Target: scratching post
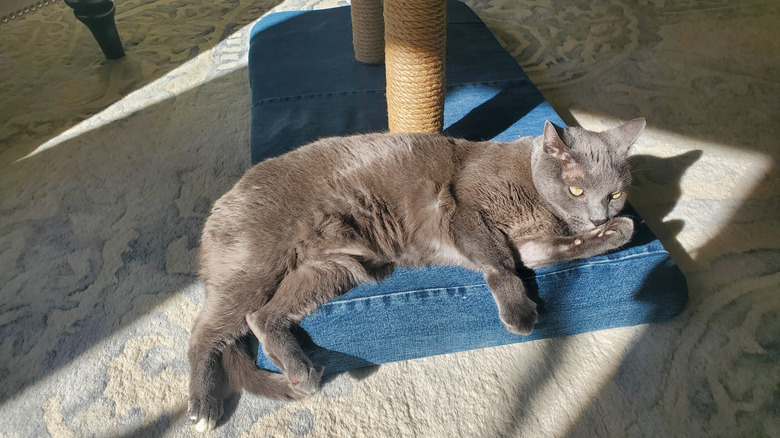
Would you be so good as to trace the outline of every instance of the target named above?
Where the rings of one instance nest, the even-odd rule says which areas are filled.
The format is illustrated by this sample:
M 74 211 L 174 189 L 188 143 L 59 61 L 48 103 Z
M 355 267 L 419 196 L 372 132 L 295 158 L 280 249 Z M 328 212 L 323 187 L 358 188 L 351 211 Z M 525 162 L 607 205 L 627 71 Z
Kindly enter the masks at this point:
M 440 132 L 443 128 L 443 116 L 445 80 L 446 6 L 445 0 L 353 0 L 351 8 L 353 35 L 353 46 L 356 60 L 368 64 L 386 63 L 386 88 L 389 131 L 394 132 Z
M 356 60 L 366 64 L 382 64 L 384 61 L 384 35 L 383 0 L 353 0 L 351 4 L 351 15 L 353 38 L 353 46 Z
M 446 2 L 442 0 L 385 0 L 384 8 L 385 30 L 385 51 L 387 94 L 389 128 L 391 132 L 441 132 L 443 125 L 446 18 Z

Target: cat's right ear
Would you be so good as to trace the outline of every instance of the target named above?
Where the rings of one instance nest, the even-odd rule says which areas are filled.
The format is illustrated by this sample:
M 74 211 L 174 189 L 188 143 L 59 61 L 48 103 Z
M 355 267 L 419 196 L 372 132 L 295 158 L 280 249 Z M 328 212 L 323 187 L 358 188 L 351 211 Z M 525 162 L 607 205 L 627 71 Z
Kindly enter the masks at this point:
M 618 145 L 618 149 L 626 156 L 630 146 L 635 142 L 646 127 L 646 118 L 636 118 L 606 132 L 614 139 L 616 145 Z
M 569 147 L 563 142 L 558 131 L 561 128 L 559 128 L 549 121 L 546 121 L 544 130 L 543 139 L 544 152 L 560 161 L 564 164 L 573 165 L 574 163 Z

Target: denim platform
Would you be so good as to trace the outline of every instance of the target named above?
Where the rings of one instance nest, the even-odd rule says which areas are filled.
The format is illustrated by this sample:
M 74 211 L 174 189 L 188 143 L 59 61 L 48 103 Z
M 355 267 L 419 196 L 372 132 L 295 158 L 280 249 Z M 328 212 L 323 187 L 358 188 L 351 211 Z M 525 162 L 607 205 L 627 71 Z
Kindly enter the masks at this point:
M 539 304 L 539 320 L 531 336 L 512 335 L 500 324 L 497 308 L 481 274 L 456 267 L 437 266 L 420 269 L 398 269 L 384 282 L 361 285 L 317 310 L 303 321 L 298 336 L 314 363 L 325 366 L 325 374 L 363 366 L 597 330 L 661 321 L 681 313 L 687 301 L 686 279 L 644 222 L 633 211 L 626 211 L 635 218 L 636 234 L 627 248 L 597 257 L 521 273 L 531 297 Z M 354 61 L 349 7 L 316 11 L 281 12 L 264 17 L 252 30 L 249 57 L 249 77 L 252 90 L 252 134 L 251 153 L 253 164 L 323 137 L 387 130 L 384 66 L 367 66 Z M 450 0 L 447 7 L 447 88 L 444 119 L 446 134 L 469 139 L 511 141 L 519 136 L 541 136 L 545 120 L 565 125 L 509 54 L 505 52 L 477 16 L 463 3 Z M 256 361 L 261 368 L 279 371 L 261 351 Z

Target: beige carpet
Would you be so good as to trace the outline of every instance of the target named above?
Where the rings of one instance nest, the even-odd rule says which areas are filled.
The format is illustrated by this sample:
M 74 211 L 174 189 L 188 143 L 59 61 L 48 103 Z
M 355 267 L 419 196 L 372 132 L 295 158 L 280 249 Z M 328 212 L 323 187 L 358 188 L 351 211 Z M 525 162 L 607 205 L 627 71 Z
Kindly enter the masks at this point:
M 34 13 L 42 8 L 50 5 L 56 3 L 57 0 L 0 0 L 0 27 L 4 27 L 6 25 L 14 24 L 15 20 L 21 20 L 26 14 Z
M 684 437 L 709 436 L 739 437 L 780 436 L 780 179 L 777 172 L 780 135 L 780 4 L 773 1 L 681 0 L 467 0 L 567 120 L 597 130 L 640 115 L 650 122 L 636 149 L 635 188 L 629 196 L 687 274 L 691 298 L 687 312 L 669 322 L 398 363 L 332 379 L 313 398 L 286 405 L 244 395 L 214 436 L 415 437 L 613 436 Z M 249 95 L 246 66 L 249 24 L 279 2 L 268 0 L 130 0 L 117 3 L 117 18 L 128 56 L 118 61 L 105 61 L 91 36 L 61 1 L 0 27 L 0 420 L 2 436 L 192 436 L 186 417 L 187 334 L 204 293 L 194 273 L 193 262 L 199 231 L 209 207 L 249 166 Z M 346 2 L 293 0 L 279 6 L 286 9 L 332 7 Z

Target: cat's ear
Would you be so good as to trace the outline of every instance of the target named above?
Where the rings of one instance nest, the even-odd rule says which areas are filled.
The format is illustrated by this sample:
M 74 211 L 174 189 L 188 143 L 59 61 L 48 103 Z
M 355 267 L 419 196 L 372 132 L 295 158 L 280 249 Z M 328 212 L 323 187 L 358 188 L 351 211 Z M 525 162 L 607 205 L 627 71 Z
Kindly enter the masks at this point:
M 560 163 L 561 169 L 561 176 L 565 179 L 569 179 L 573 180 L 583 177 L 584 173 L 579 165 L 574 158 L 571 149 L 562 141 L 559 131 L 563 129 L 556 126 L 550 122 L 546 120 L 543 138 L 543 142 L 544 152 L 548 155 L 554 158 Z
M 562 164 L 569 165 L 575 165 L 570 149 L 562 140 L 558 130 L 561 129 L 549 121 L 546 121 L 544 130 L 543 139 L 544 152 L 560 161 Z
M 636 118 L 608 131 L 609 135 L 614 139 L 614 143 L 622 153 L 627 153 L 630 146 L 635 142 L 646 126 L 646 118 Z

